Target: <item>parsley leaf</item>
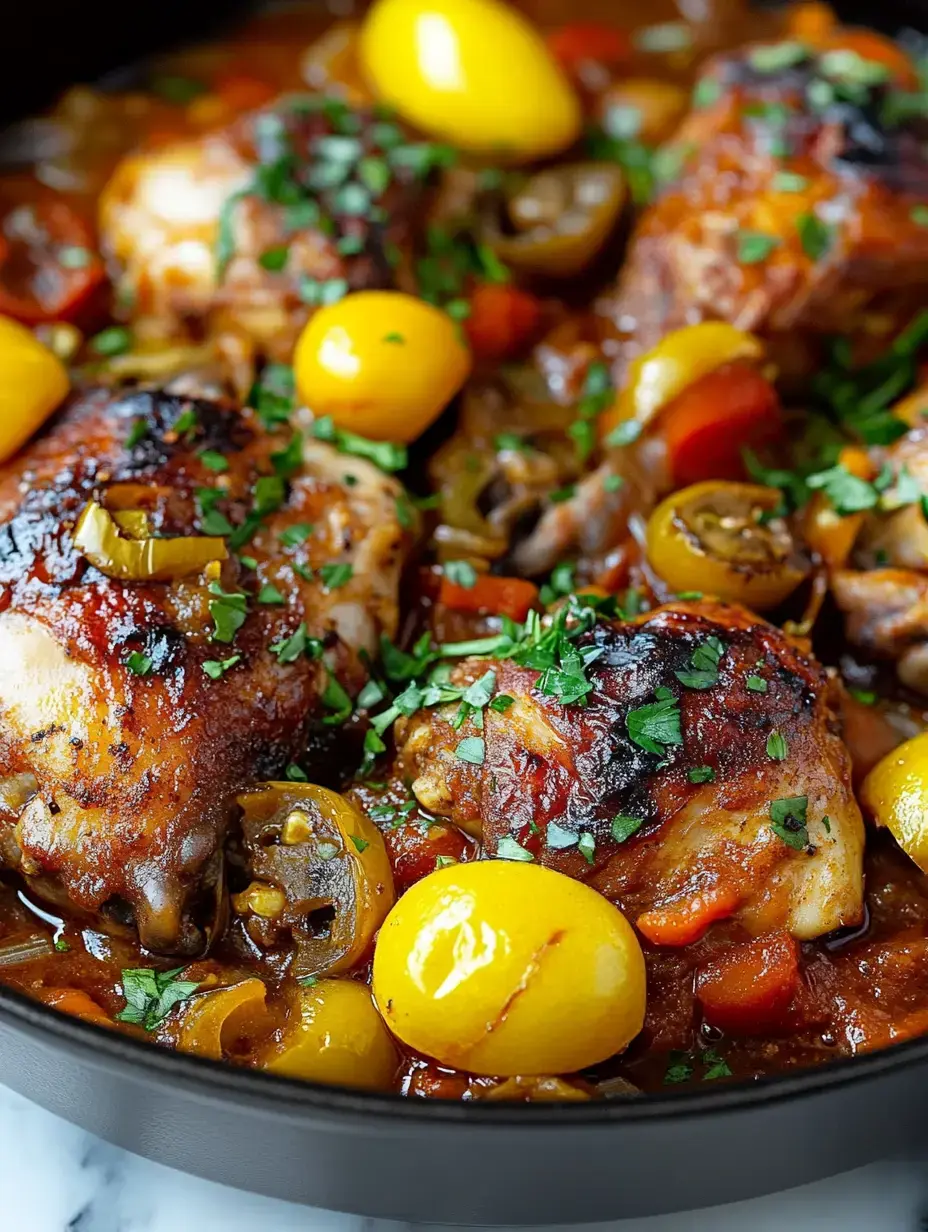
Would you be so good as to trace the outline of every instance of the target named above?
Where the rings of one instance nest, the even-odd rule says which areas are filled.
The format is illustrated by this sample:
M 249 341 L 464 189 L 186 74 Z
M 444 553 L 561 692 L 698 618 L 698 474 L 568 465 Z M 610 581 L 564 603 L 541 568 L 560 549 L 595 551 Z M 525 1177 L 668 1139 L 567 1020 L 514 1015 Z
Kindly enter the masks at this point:
M 766 752 L 768 757 L 775 761 L 782 761 L 786 759 L 788 755 L 788 745 L 786 740 L 777 730 L 770 733 L 766 742 Z
M 224 592 L 219 582 L 211 582 L 208 589 L 213 598 L 209 601 L 208 608 L 214 623 L 214 629 L 210 635 L 210 640 L 227 643 L 232 642 L 236 633 L 245 622 L 247 615 L 247 595 L 242 592 Z
M 443 567 L 443 573 L 450 583 L 465 589 L 471 589 L 476 585 L 478 578 L 477 572 L 468 561 L 460 560 L 453 560 L 445 563 Z
M 186 968 L 181 967 L 159 973 L 151 968 L 122 969 L 122 990 L 127 1002 L 126 1008 L 115 1016 L 118 1021 L 140 1026 L 147 1031 L 153 1031 L 168 1015 L 174 1006 L 190 997 L 200 987 L 199 982 L 179 980 L 175 978 Z
M 485 758 L 485 741 L 479 737 L 466 737 L 460 741 L 456 748 L 455 753 L 458 760 L 475 765 L 483 765 Z
M 807 812 L 808 800 L 807 796 L 779 798 L 771 802 L 769 810 L 771 821 L 771 828 L 777 836 L 795 850 L 802 850 L 809 845 L 809 835 L 807 825 Z
M 203 663 L 202 668 L 205 674 L 210 678 L 214 680 L 218 680 L 228 671 L 242 660 L 242 654 L 236 654 L 224 660 L 208 660 Z
M 817 261 L 824 257 L 830 252 L 836 237 L 836 228 L 822 219 L 814 213 L 806 212 L 797 219 L 796 226 L 802 248 L 808 257 L 813 261 Z
M 691 656 L 690 662 L 693 670 L 688 672 L 678 671 L 674 673 L 678 680 L 687 687 L 695 689 L 707 689 L 717 684 L 719 676 L 718 668 L 720 660 L 726 648 L 720 639 L 713 635 L 698 646 Z
M 496 852 L 497 858 L 520 862 L 531 862 L 534 858 L 532 854 L 524 848 L 511 836 L 506 835 L 499 839 Z
M 153 660 L 150 656 L 146 655 L 139 651 L 132 651 L 127 657 L 125 661 L 125 665 L 129 671 L 138 676 L 144 677 L 148 675 L 152 672 Z
M 325 587 L 330 590 L 335 590 L 345 585 L 353 576 L 353 565 L 346 563 L 328 563 L 320 566 L 319 573 Z
M 642 828 L 644 820 L 638 817 L 620 814 L 613 819 L 611 826 L 611 833 L 614 840 L 618 843 L 623 843 Z
M 711 766 L 705 765 L 691 768 L 688 772 L 687 777 L 691 783 L 698 784 L 714 782 L 716 777 L 715 771 Z
M 630 738 L 643 749 L 663 757 L 666 745 L 681 745 L 683 741 L 680 725 L 679 701 L 666 689 L 657 689 L 656 694 L 659 700 L 630 711 L 626 717 L 626 727 Z

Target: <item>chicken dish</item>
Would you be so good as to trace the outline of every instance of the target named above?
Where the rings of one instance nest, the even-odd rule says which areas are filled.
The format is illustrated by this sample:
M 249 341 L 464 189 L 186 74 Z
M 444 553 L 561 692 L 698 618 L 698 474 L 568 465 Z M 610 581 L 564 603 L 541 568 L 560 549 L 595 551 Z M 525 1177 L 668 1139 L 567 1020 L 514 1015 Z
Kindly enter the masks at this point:
M 928 40 L 846 25 L 819 0 L 769 10 L 713 0 L 684 21 L 674 4 L 565 6 L 561 0 L 377 0 L 331 17 L 312 5 L 266 10 L 222 38 L 138 67 L 128 88 L 72 87 L 45 116 L 15 122 L 0 139 L 0 982 L 63 1013 L 170 1048 L 299 1079 L 433 1099 L 586 1101 L 768 1076 L 928 1034 Z

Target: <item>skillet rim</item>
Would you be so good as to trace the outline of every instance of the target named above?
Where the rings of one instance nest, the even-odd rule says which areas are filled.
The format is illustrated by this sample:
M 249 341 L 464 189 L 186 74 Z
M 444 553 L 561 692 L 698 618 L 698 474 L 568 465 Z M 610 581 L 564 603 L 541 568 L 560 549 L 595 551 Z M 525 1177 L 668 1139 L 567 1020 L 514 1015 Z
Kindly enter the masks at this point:
M 254 1110 L 301 1121 L 316 1114 L 349 1120 L 359 1117 L 375 1122 L 398 1120 L 412 1128 L 442 1125 L 484 1129 L 498 1127 L 527 1129 L 678 1120 L 785 1103 L 872 1080 L 928 1062 L 928 1035 L 894 1044 L 870 1053 L 751 1080 L 715 1084 L 712 1089 L 666 1091 L 615 1101 L 519 1103 L 416 1099 L 393 1093 L 369 1092 L 299 1080 L 208 1059 L 114 1032 L 74 1018 L 0 984 L 0 1022 L 17 1026 L 34 1042 L 69 1056 L 92 1068 L 151 1083 L 163 1078 L 185 1095 L 215 1104 L 244 1103 Z

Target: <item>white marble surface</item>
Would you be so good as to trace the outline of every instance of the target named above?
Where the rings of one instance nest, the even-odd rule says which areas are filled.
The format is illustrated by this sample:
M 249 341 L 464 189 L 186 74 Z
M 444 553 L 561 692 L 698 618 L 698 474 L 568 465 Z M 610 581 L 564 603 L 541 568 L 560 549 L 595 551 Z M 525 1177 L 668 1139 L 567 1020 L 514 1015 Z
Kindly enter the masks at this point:
M 0 1232 L 307 1232 L 399 1232 L 405 1226 L 335 1214 L 248 1195 L 184 1175 L 120 1151 L 63 1122 L 0 1087 Z M 881 1164 L 779 1196 L 687 1215 L 588 1226 L 597 1232 L 759 1232 L 922 1232 L 928 1225 L 928 1164 L 911 1161 Z

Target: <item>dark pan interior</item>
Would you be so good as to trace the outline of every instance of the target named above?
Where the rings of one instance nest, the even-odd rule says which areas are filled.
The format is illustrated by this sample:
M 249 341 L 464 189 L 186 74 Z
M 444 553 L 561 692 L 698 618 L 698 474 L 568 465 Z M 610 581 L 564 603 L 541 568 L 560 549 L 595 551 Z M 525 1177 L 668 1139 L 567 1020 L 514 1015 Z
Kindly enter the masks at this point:
M 180 1168 L 261 1192 L 367 1214 L 472 1223 L 579 1221 L 648 1214 L 747 1197 L 850 1168 L 924 1141 L 928 1135 L 922 1110 L 928 1097 L 928 1040 L 913 1041 L 873 1055 L 755 1083 L 623 1102 L 564 1106 L 430 1103 L 311 1086 L 167 1052 L 68 1018 L 0 987 L 0 1081 L 114 1142 Z M 107 0 L 36 0 L 5 15 L 5 66 L 0 81 L 0 117 L 10 120 L 46 103 L 69 82 L 93 79 L 177 42 L 202 38 L 247 7 L 247 0 L 138 0 L 130 7 Z M 835 6 L 846 20 L 894 31 L 904 27 L 928 29 L 928 0 L 855 0 Z

